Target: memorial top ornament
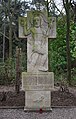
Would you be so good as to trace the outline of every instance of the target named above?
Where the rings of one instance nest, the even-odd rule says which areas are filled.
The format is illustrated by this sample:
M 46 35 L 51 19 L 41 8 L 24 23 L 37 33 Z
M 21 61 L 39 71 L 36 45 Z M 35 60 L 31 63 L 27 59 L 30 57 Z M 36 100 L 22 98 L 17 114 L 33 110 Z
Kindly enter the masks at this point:
M 47 12 L 45 11 L 38 11 L 34 10 L 36 11 L 28 11 L 27 13 L 27 17 L 19 17 L 19 38 L 27 38 L 28 35 L 33 33 L 34 35 L 36 32 L 36 28 L 40 27 L 41 28 L 46 28 L 45 32 L 46 30 L 46 33 L 44 34 L 48 35 L 48 37 L 52 38 L 56 38 L 56 18 L 54 17 L 49 17 L 47 16 Z

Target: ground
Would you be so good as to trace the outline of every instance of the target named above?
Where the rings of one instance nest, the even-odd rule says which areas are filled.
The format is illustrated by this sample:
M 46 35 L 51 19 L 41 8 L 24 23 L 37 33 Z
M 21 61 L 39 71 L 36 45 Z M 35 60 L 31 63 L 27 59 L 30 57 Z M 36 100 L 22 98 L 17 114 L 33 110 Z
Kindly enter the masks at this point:
M 0 109 L 0 119 L 76 119 L 76 108 L 53 108 L 53 110 L 48 112 L 47 111 L 42 113 L 36 112 L 24 112 L 24 110 L 22 109 Z
M 16 94 L 14 86 L 0 86 L 0 106 L 24 106 L 25 101 L 24 103 L 25 97 L 25 92 L 24 91 L 20 91 L 20 93 L 18 94 Z M 57 106 L 76 106 L 76 88 L 72 87 L 73 88 L 69 87 L 69 92 L 63 92 L 59 91 L 59 88 L 57 87 L 56 86 L 54 91 L 52 91 L 52 107 Z

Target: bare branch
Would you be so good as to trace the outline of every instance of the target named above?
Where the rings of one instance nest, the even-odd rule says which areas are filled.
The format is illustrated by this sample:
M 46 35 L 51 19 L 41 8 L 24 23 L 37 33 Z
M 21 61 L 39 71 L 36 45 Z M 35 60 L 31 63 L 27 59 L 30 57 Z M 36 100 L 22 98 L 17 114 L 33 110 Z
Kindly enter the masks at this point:
M 63 14 L 58 8 L 54 2 L 54 4 L 56 9 L 59 11 L 62 16 L 63 16 Z
M 7 38 L 9 41 L 9 38 L 5 35 L 3 35 L 5 34 L 0 31 L 0 35 L 1 34 Z

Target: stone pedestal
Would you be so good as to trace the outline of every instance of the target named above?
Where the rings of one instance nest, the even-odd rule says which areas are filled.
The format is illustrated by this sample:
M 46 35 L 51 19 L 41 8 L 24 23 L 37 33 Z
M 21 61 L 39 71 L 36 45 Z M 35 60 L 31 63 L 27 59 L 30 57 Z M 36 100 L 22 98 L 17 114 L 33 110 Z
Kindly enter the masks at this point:
M 33 72 L 34 73 L 23 72 L 22 75 L 22 90 L 26 91 L 25 92 L 25 105 L 24 109 L 27 110 L 37 110 L 38 108 L 38 111 L 41 107 L 41 109 L 45 109 L 46 110 L 51 109 L 51 90 L 55 89 L 54 88 L 54 73 L 52 72 L 37 72 L 39 73 L 35 72 L 37 73 Z
M 46 110 L 51 108 L 51 92 L 49 91 L 25 91 L 25 105 L 24 109 L 27 110 L 27 109 L 32 110 L 46 109 Z

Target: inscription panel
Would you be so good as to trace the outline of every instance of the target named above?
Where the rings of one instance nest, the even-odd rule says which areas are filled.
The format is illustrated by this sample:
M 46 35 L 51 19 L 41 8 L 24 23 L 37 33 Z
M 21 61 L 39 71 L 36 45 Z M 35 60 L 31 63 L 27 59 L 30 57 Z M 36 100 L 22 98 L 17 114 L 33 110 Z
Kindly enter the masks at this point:
M 22 89 L 25 90 L 50 90 L 54 88 L 54 73 L 52 72 L 48 72 L 42 73 L 44 72 L 40 73 L 42 72 L 38 73 L 31 73 L 23 72 L 22 75 Z
M 38 84 L 51 84 L 52 82 L 52 75 L 54 74 L 49 75 L 49 74 L 45 75 L 39 75 L 38 78 Z
M 37 85 L 37 76 L 35 75 L 33 76 L 29 75 L 25 75 L 27 76 L 23 77 L 23 84 L 26 85 Z

